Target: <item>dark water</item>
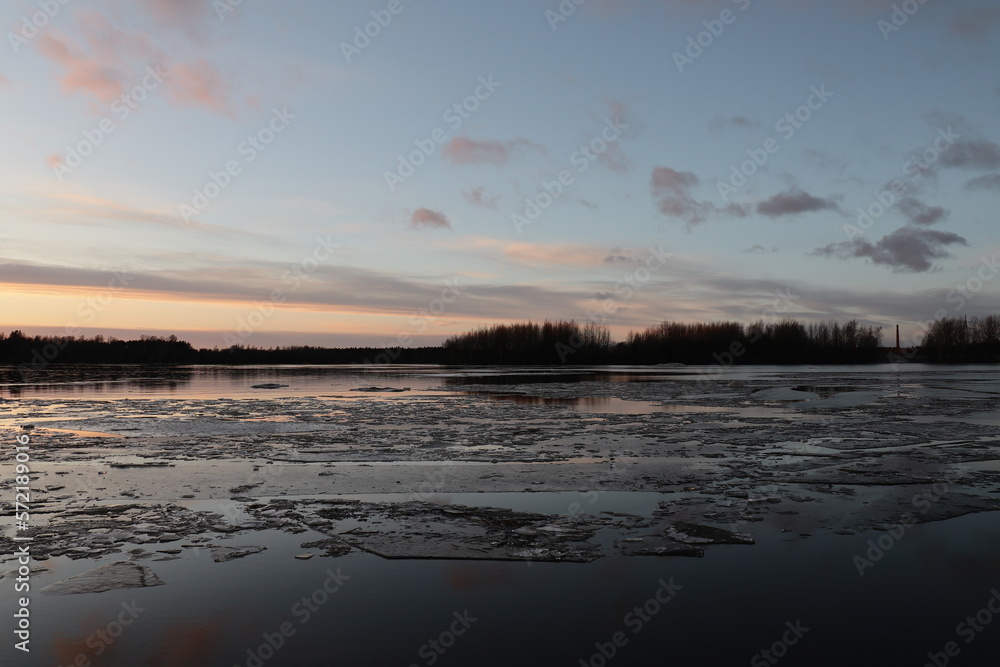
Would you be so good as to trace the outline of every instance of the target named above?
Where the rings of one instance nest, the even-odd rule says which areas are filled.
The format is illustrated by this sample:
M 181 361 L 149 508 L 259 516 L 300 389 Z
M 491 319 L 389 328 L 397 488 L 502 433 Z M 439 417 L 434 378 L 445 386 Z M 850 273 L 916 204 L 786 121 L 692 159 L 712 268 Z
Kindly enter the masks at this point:
M 1000 397 L 997 375 L 1000 366 L 982 365 L 951 366 L 918 364 L 851 366 L 734 366 L 723 369 L 704 366 L 674 367 L 642 366 L 571 367 L 459 367 L 408 365 L 257 366 L 146 366 L 124 365 L 84 366 L 52 366 L 43 372 L 0 366 L 0 398 L 66 397 L 91 398 L 193 397 L 262 396 L 313 395 L 325 392 L 340 392 L 364 386 L 408 387 L 414 391 L 452 389 L 460 393 L 465 385 L 495 385 L 499 394 L 505 385 L 564 383 L 613 383 L 705 379 L 748 381 L 778 381 L 825 397 L 858 389 L 874 381 L 897 382 L 904 387 L 922 387 L 936 379 L 972 387 L 993 385 Z M 253 384 L 278 383 L 290 386 L 275 390 L 253 389 Z
M 11 650 L 9 640 L 0 650 L 4 665 L 68 665 L 82 655 L 96 665 L 131 667 L 139 665 L 256 665 L 252 655 L 270 656 L 265 665 L 713 665 L 770 664 L 757 652 L 774 647 L 787 665 L 921 665 L 952 640 L 960 650 L 950 665 L 993 665 L 1000 652 L 1000 614 L 983 613 L 1000 582 L 1000 515 L 992 512 L 913 527 L 860 575 L 856 563 L 884 533 L 798 537 L 763 528 L 754 532 L 758 545 L 708 548 L 705 558 L 604 558 L 590 564 L 448 561 L 388 561 L 366 554 L 298 561 L 291 558 L 311 536 L 272 532 L 237 538 L 233 543 L 267 544 L 266 552 L 227 563 L 213 563 L 206 553 L 182 560 L 153 563 L 165 587 L 62 597 L 33 594 L 34 649 L 28 662 Z M 93 567 L 91 561 L 59 562 L 57 574 L 38 577 L 38 585 Z M 97 632 L 116 633 L 124 605 L 139 614 L 110 645 Z M 625 494 L 607 494 L 593 509 L 626 505 Z M 580 498 L 579 494 L 543 494 L 553 506 Z M 5 593 L 0 611 L 8 619 L 13 603 Z M 958 626 L 976 613 L 988 624 Z M 282 647 L 271 655 L 265 634 Z M 782 646 L 783 637 L 796 643 Z
M 823 532 L 804 537 L 761 524 L 747 524 L 757 545 L 708 547 L 704 558 L 607 557 L 586 565 L 563 563 L 385 560 L 362 552 L 336 559 L 294 560 L 301 543 L 322 537 L 315 534 L 251 533 L 218 543 L 266 545 L 268 551 L 226 563 L 213 563 L 207 552 L 168 562 L 150 562 L 166 586 L 55 598 L 38 592 L 44 585 L 96 567 L 95 561 L 55 558 L 46 563 L 53 571 L 35 576 L 31 593 L 32 653 L 14 651 L 11 618 L 15 605 L 14 580 L 0 579 L 1 665 L 187 666 L 468 665 L 915 665 L 1000 665 L 1000 612 L 1000 568 L 1000 511 L 911 527 L 898 540 L 883 531 L 841 536 Z M 462 391 L 466 384 L 505 384 L 506 369 L 269 367 L 148 369 L 104 367 L 69 369 L 25 384 L 8 368 L 0 392 L 4 399 L 71 398 L 206 398 L 228 396 L 372 395 L 349 390 L 362 386 L 410 387 L 412 392 Z M 846 392 L 867 378 L 902 376 L 909 385 L 930 386 L 939 381 L 982 387 L 998 382 L 993 367 L 808 368 L 764 367 L 732 369 L 731 378 L 782 378 L 782 383 L 828 396 Z M 453 502 L 497 505 L 537 511 L 564 512 L 581 494 L 533 494 L 454 495 Z M 614 368 L 567 374 L 615 382 L 688 377 L 698 369 Z M 655 493 L 604 493 L 586 510 L 650 512 L 660 497 Z M 596 397 L 575 402 L 580 410 L 616 411 L 626 400 Z M 269 382 L 289 384 L 281 390 L 254 390 L 250 385 Z M 566 370 L 554 369 L 546 380 L 566 381 Z M 191 508 L 217 509 L 212 502 L 191 503 Z M 498 396 L 496 400 L 560 400 Z

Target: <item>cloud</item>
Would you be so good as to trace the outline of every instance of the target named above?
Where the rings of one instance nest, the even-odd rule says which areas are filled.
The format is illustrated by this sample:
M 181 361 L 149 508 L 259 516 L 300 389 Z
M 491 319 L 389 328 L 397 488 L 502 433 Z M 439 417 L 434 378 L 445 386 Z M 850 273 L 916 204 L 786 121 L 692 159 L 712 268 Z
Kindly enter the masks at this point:
M 610 265 L 637 262 L 650 255 L 650 247 L 609 247 L 595 244 L 570 243 L 566 242 L 538 243 L 507 241 L 491 238 L 478 237 L 471 239 L 463 238 L 449 244 L 450 247 L 464 254 L 475 254 L 484 260 L 506 265 L 513 264 L 519 267 L 530 267 L 534 269 L 550 269 L 554 267 L 567 267 L 581 269 L 605 268 Z
M 684 220 L 689 228 L 706 221 L 709 217 L 719 214 L 725 214 L 738 217 L 745 217 L 749 212 L 747 207 L 733 203 L 722 209 L 710 202 L 696 200 L 690 193 L 690 189 L 698 185 L 700 180 L 695 173 L 678 171 L 668 167 L 654 167 L 651 178 L 651 186 L 654 197 L 659 197 L 658 210 L 664 215 Z
M 967 141 L 957 141 L 941 154 L 940 159 L 941 165 L 947 167 L 973 169 L 1000 169 L 1000 145 L 985 139 Z
M 596 157 L 598 163 L 617 173 L 625 173 L 629 172 L 632 166 L 632 162 L 627 156 L 618 141 L 606 143 L 606 149 Z
M 104 106 L 142 81 L 149 66 L 166 72 L 164 86 L 168 101 L 177 106 L 195 106 L 233 116 L 229 95 L 232 87 L 216 65 L 201 57 L 181 62 L 169 54 L 203 50 L 195 32 L 207 24 L 204 16 L 210 4 L 195 0 L 144 0 L 134 6 L 150 14 L 156 29 L 144 30 L 141 23 L 151 18 L 133 15 L 127 19 L 116 13 L 113 20 L 98 11 L 84 11 L 74 14 L 73 37 L 52 29 L 39 36 L 39 49 L 42 55 L 58 65 L 62 71 L 57 78 L 64 94 L 85 94 Z M 165 35 L 162 26 L 182 27 L 187 36 Z
M 1000 8 L 992 7 L 978 7 L 971 10 L 954 21 L 951 27 L 952 31 L 960 36 L 967 38 L 979 38 L 996 26 L 1000 21 Z
M 773 218 L 809 212 L 828 210 L 840 211 L 839 206 L 833 199 L 816 197 L 796 188 L 784 193 L 780 193 L 764 201 L 757 204 L 756 209 L 757 213 Z
M 206 23 L 206 17 L 215 13 L 207 11 L 212 7 L 214 3 L 207 3 L 202 0 L 141 0 L 136 4 L 147 9 L 158 25 L 166 25 L 183 29 L 193 33 L 197 31 L 199 27 Z
M 147 224 L 170 229 L 188 234 L 194 231 L 204 232 L 224 236 L 263 239 L 273 242 L 273 237 L 253 232 L 195 221 L 186 221 L 176 213 L 165 214 L 140 208 L 116 201 L 92 196 L 60 192 L 44 195 L 28 209 L 40 222 L 89 227 L 108 227 L 117 222 L 128 223 L 130 227 L 139 224 Z M 62 158 L 57 155 L 50 155 L 46 160 L 49 164 L 60 162 Z
M 4 75 L 5 74 L 0 73 L 0 86 L 4 86 L 10 83 L 10 82 L 9 78 Z
M 466 201 L 473 205 L 494 210 L 498 209 L 497 203 L 500 196 L 488 196 L 485 191 L 485 188 L 480 186 L 468 192 L 463 191 L 462 194 Z
M 937 206 L 931 207 L 913 197 L 907 197 L 900 200 L 898 204 L 899 209 L 912 223 L 922 225 L 931 225 L 947 218 L 950 213 L 947 209 Z
M 39 37 L 39 49 L 42 54 L 63 67 L 65 72 L 59 81 L 63 92 L 69 94 L 80 92 L 91 95 L 103 103 L 107 103 L 119 96 L 123 89 L 123 75 L 117 65 L 95 58 L 88 58 L 67 40 L 55 35 L 51 31 Z
M 864 258 L 870 259 L 874 264 L 889 266 L 895 273 L 906 272 L 925 272 L 933 269 L 933 260 L 952 256 L 945 248 L 951 245 L 968 245 L 966 239 L 954 233 L 922 229 L 908 226 L 899 229 L 873 243 L 864 238 L 856 238 L 847 242 L 834 243 L 815 250 L 812 254 L 817 256 L 836 257 L 841 259 Z
M 745 130 L 750 130 L 759 128 L 760 124 L 756 121 L 741 115 L 735 115 L 726 117 L 716 116 L 709 123 L 708 127 L 709 131 L 715 134 L 721 133 L 728 128 L 733 128 Z
M 203 58 L 189 63 L 178 63 L 169 69 L 168 97 L 179 106 L 199 106 L 228 115 L 233 115 L 228 96 L 230 85 L 213 65 Z
M 362 268 L 339 265 L 321 265 L 299 289 L 287 291 L 285 307 L 308 312 L 409 317 L 418 306 L 424 306 L 441 293 L 443 274 L 414 279 Z M 161 271 L 126 270 L 128 284 L 121 298 L 180 302 L 188 304 L 240 304 L 252 308 L 262 295 L 281 287 L 281 277 L 288 269 L 287 264 L 277 262 L 261 267 L 233 266 L 231 260 L 225 264 L 202 268 Z M 462 297 L 449 307 L 448 315 L 475 320 L 544 319 L 558 313 L 566 319 L 572 318 L 578 303 L 591 297 L 594 289 L 556 289 L 544 285 L 516 284 L 469 284 L 461 280 Z M 105 290 L 113 274 L 98 269 L 6 262 L 0 261 L 0 282 L 8 290 L 17 288 L 53 294 L 84 289 Z
M 621 144 L 621 139 L 627 137 L 635 137 L 638 124 L 630 115 L 630 111 L 625 104 L 611 99 L 608 103 L 608 112 L 610 117 L 624 128 L 623 133 L 616 141 L 606 142 L 606 149 L 597 156 L 597 162 L 614 172 L 623 174 L 630 171 L 633 164 L 626 154 Z
M 1000 191 L 1000 173 L 989 174 L 972 179 L 965 184 L 965 189 L 972 191 Z
M 742 251 L 746 254 L 768 254 L 776 252 L 780 249 L 776 246 L 772 246 L 768 248 L 758 244 L 756 244 Z
M 699 178 L 693 172 L 681 172 L 668 167 L 654 167 L 651 180 L 654 196 L 661 196 L 665 194 L 677 196 L 686 196 L 689 189 L 699 184 Z
M 636 257 L 623 248 L 617 247 L 610 250 L 608 255 L 604 257 L 603 261 L 605 264 L 634 263 L 638 261 Z
M 485 140 L 481 141 L 464 137 L 454 137 L 442 148 L 442 154 L 445 160 L 457 165 L 462 164 L 470 164 L 489 163 L 499 166 L 505 165 L 511 154 L 519 149 L 529 149 L 544 153 L 544 148 L 525 139 L 519 138 L 509 141 Z
M 419 208 L 411 215 L 410 228 L 443 228 L 452 229 L 450 221 L 443 213 L 425 208 Z

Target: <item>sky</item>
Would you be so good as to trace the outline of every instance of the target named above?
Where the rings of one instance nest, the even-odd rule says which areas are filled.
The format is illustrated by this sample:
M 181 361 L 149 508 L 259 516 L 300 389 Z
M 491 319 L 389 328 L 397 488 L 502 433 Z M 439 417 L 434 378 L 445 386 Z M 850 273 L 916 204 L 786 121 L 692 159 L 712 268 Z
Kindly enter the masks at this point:
M 437 344 L 450 335 L 497 322 L 559 320 L 607 324 L 616 340 L 662 321 L 857 320 L 895 330 L 914 343 L 933 318 L 1000 313 L 998 206 L 1000 194 L 1000 5 L 991 0 L 507 0 L 500 2 L 393 0 L 1 0 L 4 40 L 0 51 L 0 331 L 73 335 L 177 335 L 201 347 L 299 345 L 388 347 Z

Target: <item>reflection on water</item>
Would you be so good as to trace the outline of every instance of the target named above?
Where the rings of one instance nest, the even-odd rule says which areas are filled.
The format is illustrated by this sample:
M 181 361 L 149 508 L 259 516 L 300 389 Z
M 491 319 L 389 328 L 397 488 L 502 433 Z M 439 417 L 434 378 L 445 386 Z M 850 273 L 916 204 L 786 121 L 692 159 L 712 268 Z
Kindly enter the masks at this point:
M 511 402 L 520 405 L 565 405 L 573 408 L 581 412 L 622 414 L 650 414 L 662 410 L 664 406 L 658 403 L 626 400 L 612 397 L 573 397 L 569 398 L 533 396 L 521 394 L 505 393 L 467 392 L 474 395 L 484 395 L 494 401 Z
M 69 434 L 82 437 L 113 438 L 121 439 L 125 437 L 119 434 L 115 434 L 93 431 L 77 430 L 56 428 L 40 427 L 36 427 L 36 430 L 41 431 L 63 433 Z
M 471 395 L 485 396 L 494 401 L 509 402 L 521 405 L 564 405 L 585 413 L 629 415 L 646 415 L 658 413 L 683 414 L 730 414 L 745 418 L 773 418 L 808 419 L 808 416 L 793 412 L 780 408 L 749 406 L 750 407 L 689 405 L 657 402 L 628 400 L 614 397 L 548 397 L 509 393 L 466 392 Z
M 191 398 L 256 397 L 302 395 L 316 395 L 320 391 L 346 391 L 374 384 L 396 388 L 410 387 L 417 392 L 474 384 L 487 385 L 612 383 L 687 382 L 701 378 L 750 381 L 765 383 L 810 380 L 820 377 L 829 382 L 801 384 L 795 389 L 815 393 L 824 398 L 847 392 L 861 391 L 873 381 L 933 375 L 937 380 L 958 381 L 969 390 L 984 391 L 996 384 L 993 365 L 941 366 L 910 364 L 894 368 L 890 365 L 814 367 L 810 366 L 738 366 L 727 368 L 720 379 L 718 368 L 702 367 L 666 368 L 655 366 L 529 368 L 525 367 L 457 367 L 421 365 L 237 366 L 149 366 L 143 365 L 51 366 L 42 371 L 0 366 L 0 397 L 39 397 L 63 395 L 71 398 L 172 397 Z M 602 411 L 635 414 L 636 408 L 598 399 L 587 407 Z M 251 390 L 252 384 L 285 383 L 288 388 Z M 910 389 L 924 386 L 908 382 L 901 385 Z M 860 379 L 861 385 L 838 381 Z
M 446 385 L 489 384 L 504 385 L 527 384 L 560 383 L 574 383 L 599 380 L 599 376 L 593 373 L 582 372 L 568 373 L 564 372 L 559 373 L 541 370 L 535 373 L 519 373 L 498 371 L 494 373 L 445 374 L 442 378 Z
M 821 398 L 829 398 L 841 393 L 859 391 L 863 389 L 853 386 L 827 386 L 801 385 L 793 387 L 794 391 L 817 394 Z
M 760 523 L 752 528 L 757 545 L 710 548 L 704 558 L 603 558 L 589 564 L 514 562 L 384 560 L 368 554 L 297 561 L 301 543 L 323 536 L 309 532 L 298 535 L 269 531 L 240 536 L 238 543 L 266 546 L 267 551 L 225 563 L 213 563 L 206 550 L 186 550 L 183 560 L 143 562 L 167 583 L 153 588 L 55 597 L 33 593 L 33 651 L 27 663 L 7 640 L 0 645 L 0 665 L 69 665 L 80 655 L 102 667 L 168 666 L 213 667 L 220 665 L 372 666 L 430 664 L 419 652 L 464 612 L 475 619 L 436 664 L 485 666 L 584 665 L 618 631 L 628 639 L 612 660 L 588 662 L 609 665 L 746 665 L 752 656 L 780 639 L 789 622 L 809 629 L 781 665 L 919 665 L 956 636 L 955 626 L 990 602 L 1000 561 L 995 546 L 1000 540 L 997 512 L 914 526 L 861 577 L 854 560 L 888 533 L 873 531 L 849 536 L 824 533 L 802 540 Z M 564 512 L 575 503 L 589 511 L 649 511 L 653 498 L 629 499 L 566 493 L 539 499 L 545 509 Z M 985 624 L 974 642 L 961 643 L 961 665 L 994 665 L 1000 636 Z M 118 619 L 123 605 L 136 604 L 139 616 L 96 656 L 95 632 Z M 47 563 L 57 572 L 34 577 L 38 587 L 94 567 L 95 563 L 58 557 Z M 291 630 L 266 662 L 252 657 L 285 622 Z M 662 606 L 649 603 L 664 580 L 679 586 L 675 599 Z M 0 615 L 8 619 L 14 610 L 13 596 L 1 596 Z M 507 505 L 530 507 L 530 494 L 510 494 Z M 649 611 L 639 626 L 634 610 L 648 604 Z

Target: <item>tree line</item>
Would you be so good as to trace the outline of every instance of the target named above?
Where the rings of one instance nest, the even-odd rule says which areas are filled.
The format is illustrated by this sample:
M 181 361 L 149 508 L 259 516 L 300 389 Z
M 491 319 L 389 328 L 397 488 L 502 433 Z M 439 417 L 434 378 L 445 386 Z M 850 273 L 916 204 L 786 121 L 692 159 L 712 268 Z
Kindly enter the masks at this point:
M 354 364 L 391 362 L 406 364 L 426 363 L 433 364 L 442 363 L 440 347 L 394 348 L 327 348 L 307 346 L 293 346 L 264 348 L 236 345 L 226 348 L 196 349 L 187 341 L 179 340 L 176 336 L 162 337 L 145 335 L 136 340 L 123 340 L 113 337 L 95 336 L 90 338 L 71 336 L 26 336 L 18 329 L 7 335 L 0 333 L 0 364 L 16 365 L 24 372 L 41 371 L 54 364 L 147 364 L 264 365 L 287 364 Z
M 938 362 L 1000 362 L 1000 316 L 976 318 L 941 318 L 930 325 L 920 347 L 908 350 L 901 356 L 882 346 L 882 327 L 852 321 L 802 323 L 790 318 L 779 321 L 692 323 L 665 321 L 637 332 L 630 332 L 624 341 L 613 341 L 607 325 L 561 321 L 536 323 L 493 324 L 450 337 L 441 346 L 405 348 L 287 346 L 264 348 L 236 345 L 226 348 L 198 349 L 176 337 L 141 336 L 138 340 L 121 340 L 114 337 L 26 336 L 20 331 L 0 335 L 0 364 L 17 366 L 23 371 L 41 371 L 53 364 L 196 364 L 221 365 L 330 364 L 479 364 L 502 365 L 623 364 L 808 364 L 877 363 L 891 358 Z
M 804 324 L 791 319 L 776 322 L 757 321 L 746 325 L 738 322 L 702 323 L 663 322 L 640 332 L 631 332 L 624 342 L 612 342 L 607 326 L 590 323 L 583 325 L 573 322 L 553 322 L 505 325 L 497 324 L 449 338 L 443 345 L 449 363 L 529 364 L 595 363 L 604 364 L 714 364 L 753 363 L 764 364 L 829 363 L 872 363 L 884 360 L 881 327 L 863 325 L 854 320 L 842 325 L 836 322 Z
M 922 350 L 929 361 L 948 362 L 1000 362 L 1000 317 L 992 315 L 984 317 L 966 317 L 942 318 L 935 321 L 929 326 L 922 342 Z

